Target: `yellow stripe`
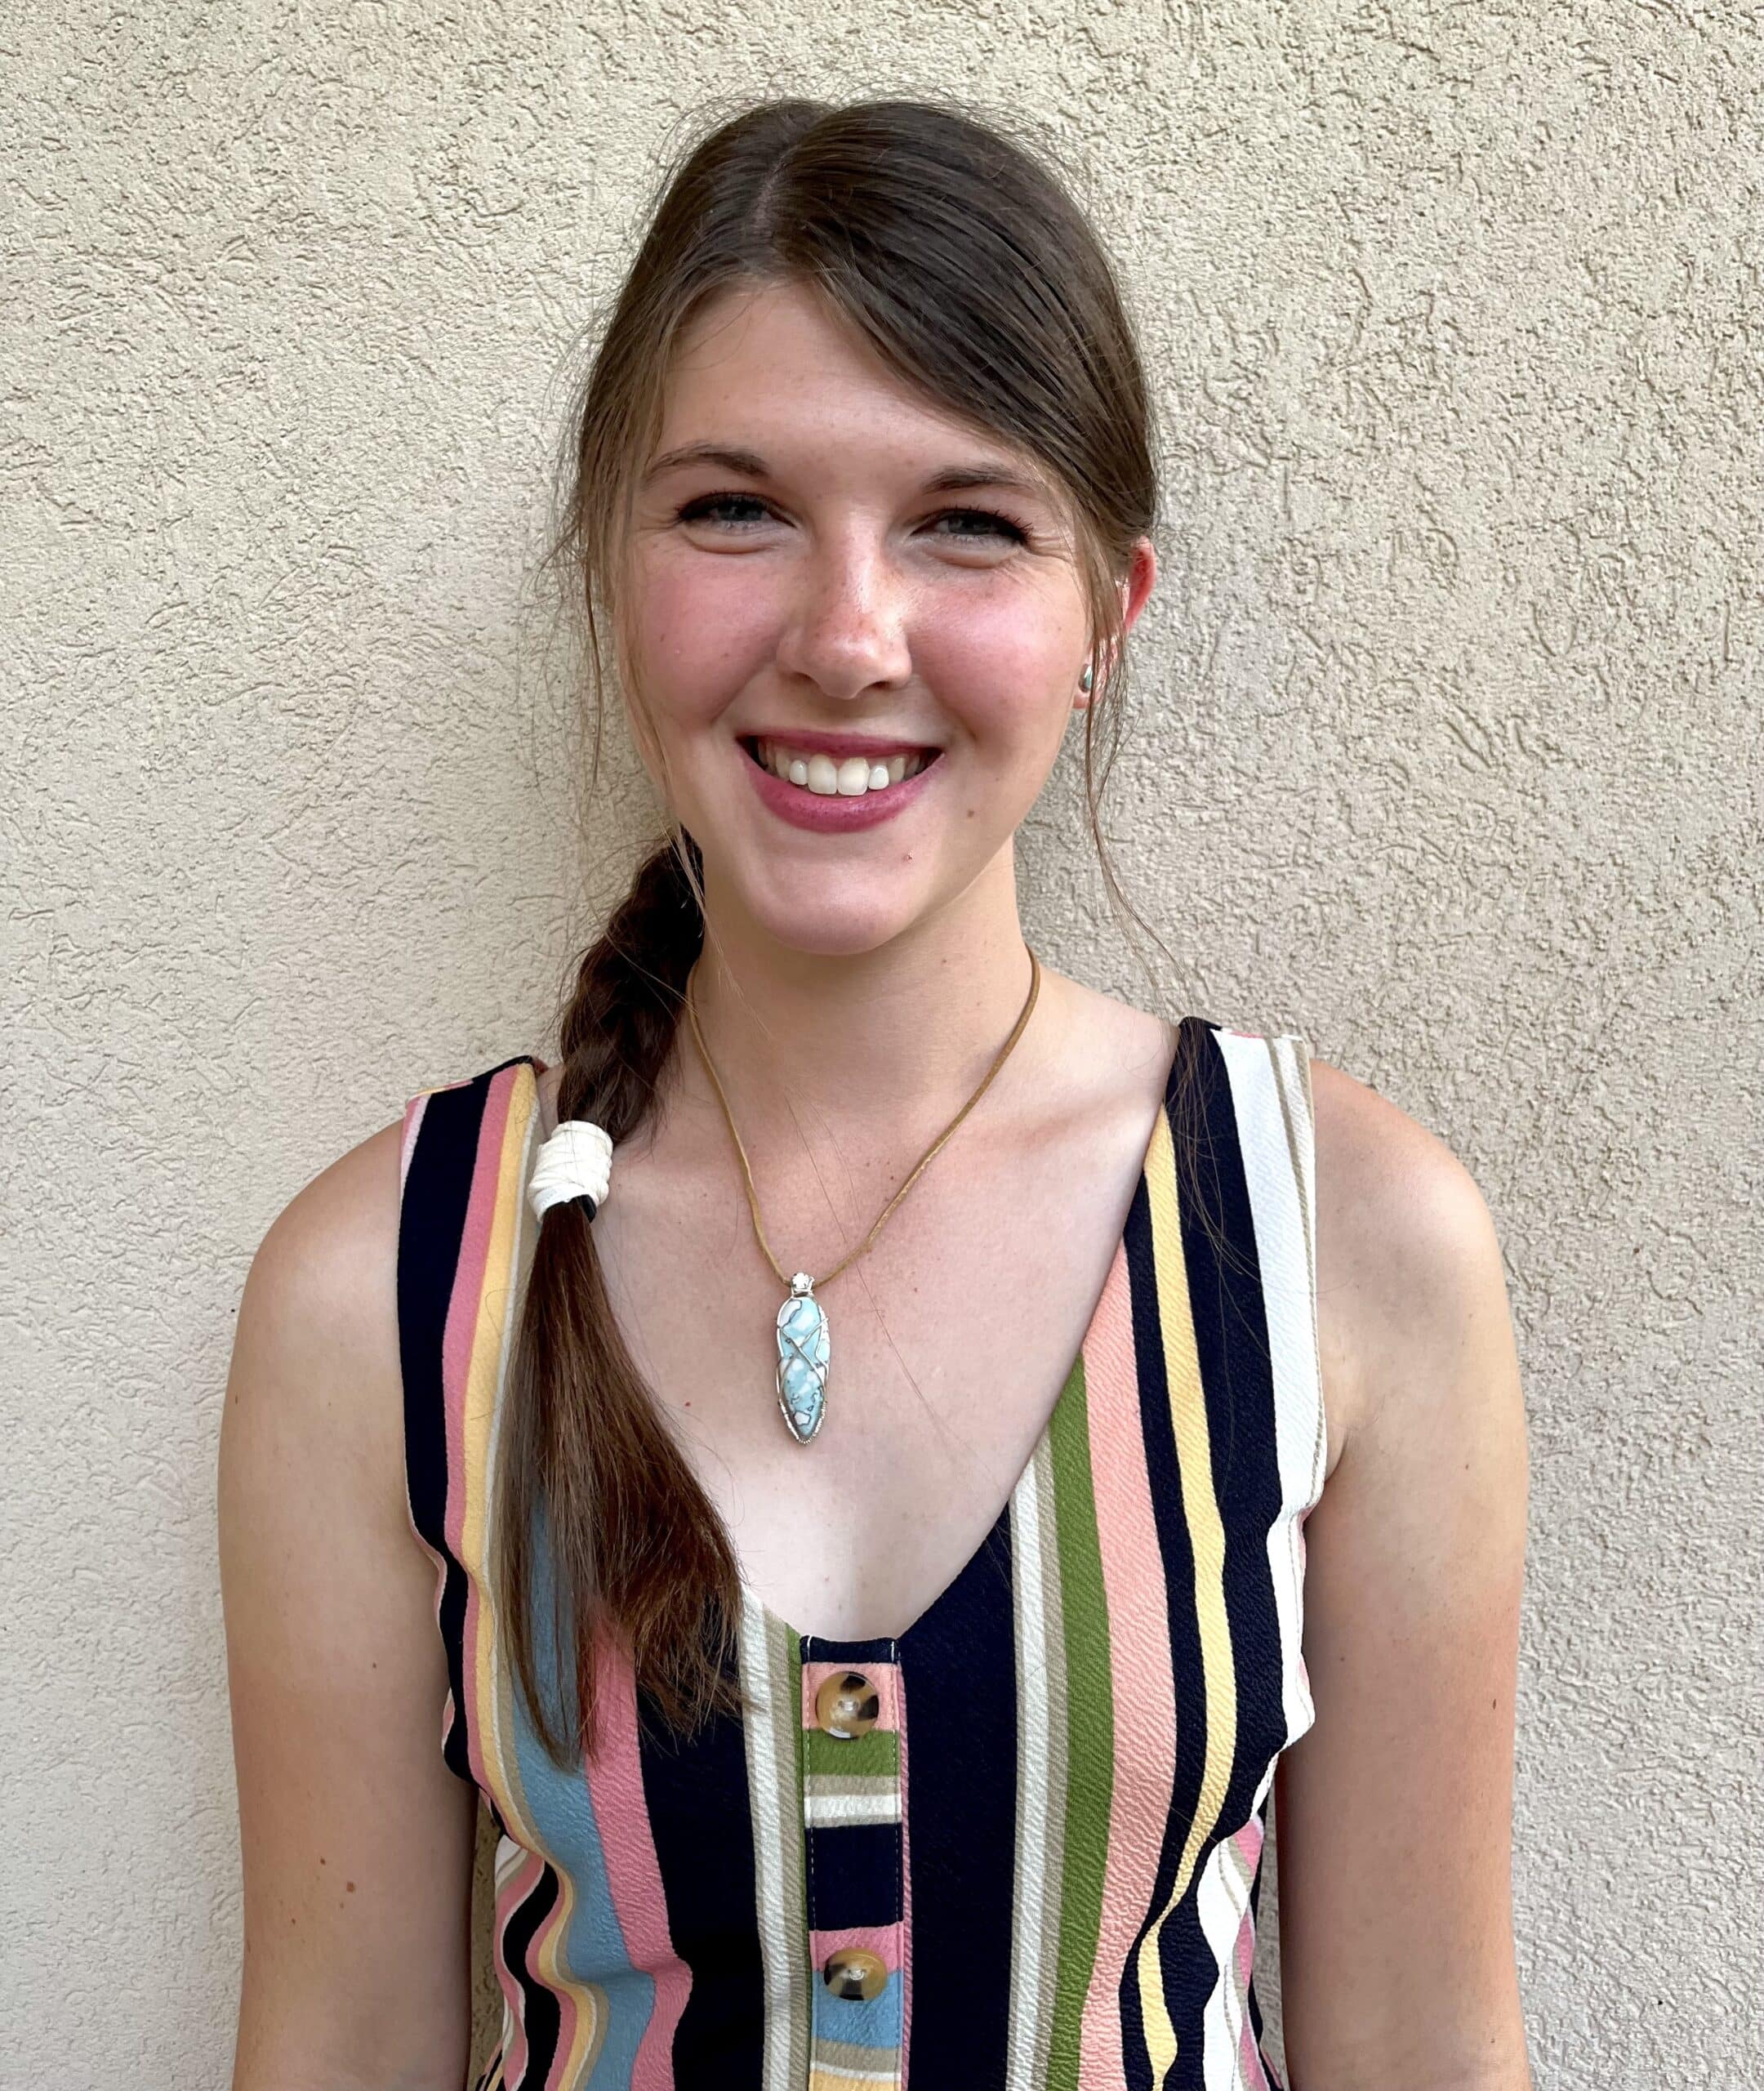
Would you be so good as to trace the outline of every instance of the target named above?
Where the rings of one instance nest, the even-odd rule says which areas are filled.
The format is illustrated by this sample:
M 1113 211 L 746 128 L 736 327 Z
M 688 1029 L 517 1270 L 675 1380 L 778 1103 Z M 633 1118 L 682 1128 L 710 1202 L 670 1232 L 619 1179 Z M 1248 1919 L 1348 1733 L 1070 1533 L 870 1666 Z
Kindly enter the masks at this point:
M 1146 2039 L 1156 2080 L 1160 2083 L 1176 2060 L 1178 2045 L 1160 1975 L 1159 1946 L 1162 1928 L 1187 1891 L 1198 1850 L 1217 1825 L 1235 1752 L 1236 1723 L 1235 1670 L 1223 1585 L 1225 1532 L 1212 1480 L 1209 1434 L 1195 1338 L 1181 1235 L 1172 1139 L 1167 1117 L 1160 1115 L 1147 1178 L 1158 1316 L 1179 1467 L 1183 1510 L 1193 1555 L 1196 1601 L 1205 1688 L 1206 1728 L 1202 1784 L 1169 1902 L 1143 1941 L 1136 1968 Z
M 533 1244 L 525 1194 L 538 1099 L 537 1077 L 530 1063 L 512 1069 L 482 1289 L 474 1319 L 463 1407 L 462 1449 L 466 1491 L 461 1531 L 462 1558 L 478 1596 L 479 1629 L 474 1647 L 466 1652 L 472 1677 L 472 1726 L 483 1757 L 485 1783 L 517 1840 L 550 1863 L 559 1884 L 559 1902 L 546 1923 L 535 1958 L 539 1979 L 576 2004 L 574 2031 L 559 2084 L 569 2088 L 584 2081 L 603 2044 L 610 2020 L 604 1989 L 569 1977 L 561 1962 L 577 1897 L 569 1873 L 544 1846 L 528 1811 L 512 1742 L 511 1679 L 498 1660 L 498 1621 L 492 1601 L 489 1559 L 496 1483 L 494 1429 L 505 1408 L 519 1307 Z

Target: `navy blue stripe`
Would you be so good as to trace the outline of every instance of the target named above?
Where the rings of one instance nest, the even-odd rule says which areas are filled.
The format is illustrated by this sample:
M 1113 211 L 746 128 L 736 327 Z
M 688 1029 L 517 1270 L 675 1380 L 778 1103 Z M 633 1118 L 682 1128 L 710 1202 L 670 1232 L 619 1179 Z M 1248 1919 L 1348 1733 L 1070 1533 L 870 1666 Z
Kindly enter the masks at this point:
M 679 2084 L 726 2086 L 728 2091 L 759 2091 L 762 2080 L 764 2001 L 744 1727 L 739 1714 L 719 1714 L 689 1739 L 669 1733 L 647 1692 L 639 1698 L 639 1758 L 645 1797 L 674 1948 L 690 1971 L 692 1986 L 673 2040 L 673 2062 Z
M 399 1226 L 396 1291 L 404 1415 L 405 1466 L 412 1523 L 443 1563 L 438 1618 L 455 1716 L 443 1753 L 455 1774 L 470 1784 L 462 1642 L 468 1585 L 464 1568 L 446 1545 L 448 1489 L 443 1354 L 444 1333 L 461 1254 L 473 1173 L 488 1093 L 488 1076 L 482 1075 L 461 1086 L 437 1090 L 428 1097 L 405 1177 Z
M 1177 2049 L 1176 2065 L 1165 2080 L 1171 2091 L 1203 2091 L 1204 2011 L 1218 1980 L 1217 1964 L 1201 1928 L 1195 1885 L 1220 1839 L 1237 1830 L 1251 1812 L 1255 1787 L 1282 1740 L 1279 1626 L 1266 1542 L 1281 1504 L 1269 1345 L 1254 1222 L 1227 1067 L 1218 1041 L 1209 1032 L 1195 1066 L 1196 1097 L 1202 1129 L 1201 1211 L 1186 1202 L 1181 1210 L 1181 1235 L 1211 1465 L 1205 1480 L 1218 1503 L 1224 1541 L 1222 1583 L 1232 1674 L 1236 1732 L 1232 1759 L 1218 1814 L 1196 1854 L 1189 1888 L 1165 1923 L 1160 1940 L 1160 1972 Z
M 528 1954 L 540 1928 L 556 1907 L 560 1886 L 555 1870 L 547 1863 L 530 1893 L 510 1915 L 505 1935 L 505 1964 L 519 1984 L 523 2002 L 523 2022 L 527 2037 L 527 2056 L 519 2078 L 506 2080 L 509 2091 L 520 2091 L 520 2086 L 542 2085 L 556 2056 L 560 2033 L 560 2012 L 557 1995 L 530 1970 Z
M 906 1676 L 908 1828 L 906 1843 L 913 1913 L 911 2044 L 915 2082 L 964 2086 L 964 2091 L 1003 2091 L 1010 1991 L 1017 1797 L 1017 1678 L 1009 1505 L 1005 1505 L 991 1534 L 954 1582 L 902 1639 L 911 1657 Z
M 1263 1842 L 1250 1888 L 1250 1908 L 1253 1928 L 1260 1932 L 1262 1891 L 1267 1870 L 1261 1861 L 1266 1852 L 1267 1822 L 1272 1789 L 1272 1782 L 1267 1794 L 1264 1795 L 1258 1814 L 1263 1832 Z M 1264 2019 L 1258 1996 L 1253 1972 L 1247 1989 L 1247 2007 L 1253 2036 L 1259 2052 L 1265 2035 Z
M 902 1835 L 899 1823 L 853 1823 L 808 1829 L 805 1833 L 805 1877 L 810 1927 L 817 1930 L 887 1925 L 899 1922 L 902 1913 Z
M 1212 1129 L 1218 1202 L 1214 1215 L 1234 1253 L 1223 1260 L 1186 1220 L 1185 1248 L 1191 1271 L 1200 1267 L 1205 1249 L 1217 1284 L 1196 1321 L 1203 1382 L 1207 1398 L 1214 1480 L 1225 1539 L 1223 1581 L 1236 1674 L 1236 1746 L 1232 1776 L 1221 1812 L 1222 1835 L 1235 1834 L 1253 1812 L 1256 1789 L 1286 1738 L 1280 1627 L 1267 1540 L 1282 1507 L 1271 1343 L 1254 1214 L 1227 1068 L 1216 1039 L 1209 1038 L 1216 1075 L 1203 1094 Z
M 1185 1838 L 1197 1805 L 1205 1768 L 1206 1700 L 1201 1659 L 1192 1550 L 1183 1513 L 1182 1485 L 1165 1358 L 1148 1188 L 1143 1184 L 1134 1199 L 1126 1236 L 1129 1299 L 1151 1504 L 1163 1567 L 1172 1667 L 1175 1744 L 1170 1812 L 1163 1827 L 1152 1893 L 1128 1954 L 1118 1991 L 1128 2091 L 1159 2091 L 1147 2044 L 1137 1977 L 1138 1951 L 1155 1919 L 1170 1899 Z M 1186 1019 L 1180 1058 L 1187 1070 L 1199 1059 L 1192 1030 L 1198 1019 Z M 1173 1171 L 1175 1168 L 1174 1143 L 1190 1139 L 1191 1114 L 1186 1106 L 1179 1117 L 1172 1112 Z

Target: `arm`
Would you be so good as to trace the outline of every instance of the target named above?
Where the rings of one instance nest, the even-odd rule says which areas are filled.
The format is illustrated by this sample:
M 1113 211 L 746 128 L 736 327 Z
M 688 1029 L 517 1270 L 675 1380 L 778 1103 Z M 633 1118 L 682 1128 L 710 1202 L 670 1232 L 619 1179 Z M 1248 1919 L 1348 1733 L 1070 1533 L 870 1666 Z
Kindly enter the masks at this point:
M 307 1186 L 277 1219 L 256 1253 L 242 1299 L 219 1445 L 219 1540 L 243 1875 L 243 1965 L 233 2091 L 459 2091 L 466 2068 L 470 2029 L 469 1914 L 475 1796 L 443 1763 L 439 1738 L 446 1671 L 434 1616 L 434 1572 L 408 1523 L 403 1482 L 402 1392 L 394 1303 L 400 1128 L 393 1126 L 361 1144 Z
M 1293 2091 L 1530 2091 L 1512 1931 L 1511 1835 L 1517 1651 L 1527 1511 L 1528 1460 L 1519 1371 L 1499 1244 L 1486 1203 L 1469 1175 L 1444 1144 L 1370 1090 L 1316 1061 L 1319 1286 L 1351 1365 L 1341 1403 L 1346 1441 L 1323 1496 L 1307 1522 L 1305 1655 L 1317 1720 L 1278 1766 L 1275 1790 L 1284 2035 Z

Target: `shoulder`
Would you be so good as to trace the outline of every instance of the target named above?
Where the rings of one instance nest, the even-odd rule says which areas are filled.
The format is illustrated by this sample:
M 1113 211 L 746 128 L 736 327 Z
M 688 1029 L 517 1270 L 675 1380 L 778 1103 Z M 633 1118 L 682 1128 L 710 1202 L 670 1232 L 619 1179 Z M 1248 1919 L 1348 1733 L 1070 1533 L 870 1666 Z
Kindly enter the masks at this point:
M 359 1143 L 318 1174 L 288 1201 L 266 1229 L 249 1267 L 238 1313 L 229 1411 L 245 1401 L 273 1413 L 250 1420 L 275 1433 L 301 1428 L 322 1435 L 335 1452 L 352 1453 L 378 1473 L 395 1474 L 402 1457 L 402 1407 L 395 1305 L 403 1119 Z
M 1498 1346 L 1510 1337 L 1503 1262 L 1490 1208 L 1475 1179 L 1446 1142 L 1369 1086 L 1313 1054 L 1309 1061 L 1315 1124 L 1319 1335 L 1330 1416 L 1330 1466 L 1349 1439 L 1400 1402 L 1419 1409 L 1427 1397 L 1411 1377 L 1417 1362 L 1475 1340 Z
M 1479 1187 L 1446 1144 L 1366 1086 L 1314 1059 L 1320 1323 L 1330 1329 L 1347 1425 L 1333 1471 L 1305 1525 L 1303 1643 L 1315 1723 L 1277 1772 L 1282 1990 L 1287 2048 L 1320 2080 L 1352 2082 L 1365 2058 L 1366 2026 L 1401 2026 L 1414 2080 L 1525 2084 L 1523 2023 L 1515 1972 L 1511 1901 L 1511 1811 L 1517 1652 L 1527 1523 L 1527 1455 L 1520 1376 L 1496 1232 Z

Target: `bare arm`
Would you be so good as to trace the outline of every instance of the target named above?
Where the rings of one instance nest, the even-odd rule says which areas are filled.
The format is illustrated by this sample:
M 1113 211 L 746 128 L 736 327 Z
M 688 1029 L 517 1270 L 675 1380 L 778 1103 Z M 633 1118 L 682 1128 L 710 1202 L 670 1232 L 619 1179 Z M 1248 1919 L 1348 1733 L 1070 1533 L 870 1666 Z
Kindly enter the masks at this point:
M 1275 1795 L 1285 2041 L 1293 2091 L 1530 2091 L 1511 1916 L 1511 1834 L 1517 1653 L 1527 1509 L 1528 1459 L 1517 1358 L 1496 1233 L 1477 1185 L 1445 1145 L 1368 1088 L 1314 1062 L 1319 1130 L 1319 1269 L 1352 1337 L 1351 1424 L 1336 1468 L 1307 1524 L 1305 1651 L 1317 1721 L 1279 1765 Z
M 403 1484 L 402 1398 L 394 1307 L 399 1128 L 393 1126 L 354 1148 L 305 1188 L 277 1219 L 256 1254 L 242 1300 L 220 1439 L 219 1540 L 243 1874 L 243 1968 L 233 2091 L 460 2091 L 470 2039 L 469 1909 L 475 1797 L 443 1763 L 439 1736 L 446 1671 L 434 1616 L 434 1572 L 408 1524 Z

